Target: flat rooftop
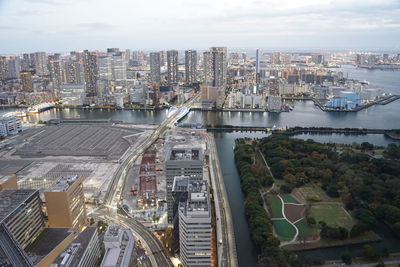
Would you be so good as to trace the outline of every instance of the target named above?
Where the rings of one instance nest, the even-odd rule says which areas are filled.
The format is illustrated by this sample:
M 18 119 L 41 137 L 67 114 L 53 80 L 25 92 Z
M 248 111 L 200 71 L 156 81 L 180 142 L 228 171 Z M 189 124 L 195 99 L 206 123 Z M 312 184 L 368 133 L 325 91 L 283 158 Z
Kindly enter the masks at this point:
M 6 218 L 25 201 L 31 196 L 37 192 L 37 190 L 31 189 L 5 189 L 0 191 L 0 222 L 1 222 Z
M 175 148 L 175 147 L 171 149 L 170 155 L 168 159 L 170 160 L 189 161 L 196 160 L 200 160 L 202 153 L 202 149 L 200 148 Z
M 66 192 L 79 178 L 78 174 L 73 176 L 66 177 L 62 177 L 51 186 L 46 192 Z
M 65 239 L 72 234 L 72 230 L 69 228 L 46 228 L 39 236 L 26 250 L 26 251 L 32 260 L 35 265 L 42 260 L 46 256 L 57 246 Z
M 78 237 L 73 241 L 71 243 L 66 250 L 59 254 L 53 263 L 56 266 L 62 266 L 61 264 L 66 257 L 68 257 L 69 261 L 69 265 L 67 266 L 78 266 L 79 262 L 80 261 L 90 242 L 94 234 L 96 234 L 96 227 L 87 227 L 84 231 L 80 233 Z
M 205 213 L 209 214 L 205 216 L 209 216 L 210 212 L 209 194 L 208 193 L 207 181 L 203 180 L 193 180 L 189 182 L 188 189 L 188 198 L 186 202 L 180 204 L 181 209 L 184 209 L 186 215 L 194 216 L 198 215 L 203 217 Z M 202 214 L 195 214 L 199 212 Z

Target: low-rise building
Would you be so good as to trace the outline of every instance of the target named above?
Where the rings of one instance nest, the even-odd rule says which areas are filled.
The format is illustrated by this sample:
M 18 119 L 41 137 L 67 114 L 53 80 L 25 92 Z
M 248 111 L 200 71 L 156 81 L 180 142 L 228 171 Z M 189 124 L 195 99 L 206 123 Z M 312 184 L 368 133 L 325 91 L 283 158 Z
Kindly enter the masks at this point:
M 0 117 L 0 136 L 4 136 L 3 137 L 10 135 L 17 134 L 17 133 L 22 131 L 22 124 L 21 119 L 17 118 L 13 116 L 7 116 L 5 117 Z

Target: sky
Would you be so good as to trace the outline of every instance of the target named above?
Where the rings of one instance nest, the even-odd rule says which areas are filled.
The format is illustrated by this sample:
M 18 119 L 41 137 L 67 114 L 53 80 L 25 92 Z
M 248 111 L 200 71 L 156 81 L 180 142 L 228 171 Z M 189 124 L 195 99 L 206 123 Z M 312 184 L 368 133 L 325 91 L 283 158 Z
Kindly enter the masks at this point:
M 393 50 L 400 51 L 400 0 L 221 0 L 0 0 L 0 54 L 41 51 L 54 52 L 65 52 L 75 50 L 104 50 L 108 47 L 115 47 L 147 51 L 165 49 L 205 49 L 211 46 L 226 46 L 231 49 L 252 49 L 259 48 L 279 51 L 292 50 Z

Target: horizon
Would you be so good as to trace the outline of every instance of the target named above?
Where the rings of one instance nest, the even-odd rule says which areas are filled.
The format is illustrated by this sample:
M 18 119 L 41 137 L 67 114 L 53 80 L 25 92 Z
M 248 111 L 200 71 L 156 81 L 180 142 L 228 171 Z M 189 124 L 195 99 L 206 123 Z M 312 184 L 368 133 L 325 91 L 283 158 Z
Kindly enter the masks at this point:
M 15 54 L 38 51 L 54 52 L 87 50 L 96 50 L 102 47 L 125 47 L 135 50 L 157 51 L 167 49 L 183 50 L 189 48 L 201 50 L 212 46 L 225 46 L 245 50 L 259 49 L 281 51 L 289 50 L 312 51 L 400 51 L 400 2 L 396 0 L 365 1 L 357 0 L 346 1 L 342 0 L 309 0 L 300 2 L 289 0 L 279 2 L 258 0 L 247 2 L 236 0 L 201 0 L 184 1 L 180 0 L 143 2 L 137 3 L 121 0 L 110 3 L 104 0 L 97 1 L 91 0 L 80 1 L 54 0 L 22 0 L 10 1 L 0 0 L 0 40 L 2 44 L 1 54 Z

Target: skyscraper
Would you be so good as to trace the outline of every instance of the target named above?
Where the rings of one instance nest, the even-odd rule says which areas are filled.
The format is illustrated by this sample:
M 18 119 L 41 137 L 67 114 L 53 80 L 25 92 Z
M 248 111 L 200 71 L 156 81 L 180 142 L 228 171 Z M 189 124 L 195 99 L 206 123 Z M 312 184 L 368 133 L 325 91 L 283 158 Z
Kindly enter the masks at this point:
M 185 81 L 188 83 L 192 83 L 197 82 L 197 52 L 194 50 L 189 50 L 185 51 Z
M 176 83 L 178 82 L 178 51 L 176 50 L 171 50 L 167 51 L 167 79 L 169 84 Z
M 49 75 L 49 72 L 47 64 L 48 64 L 48 60 L 47 56 L 45 52 L 35 52 L 34 55 L 34 64 L 36 72 L 36 75 L 42 76 Z
M 7 73 L 7 62 L 6 57 L 0 56 L 0 82 L 4 81 L 6 79 Z
M 10 57 L 7 62 L 7 74 L 6 78 L 11 79 L 19 79 L 20 77 L 20 73 L 21 69 L 20 64 L 20 58 L 18 57 Z
M 161 64 L 160 53 L 158 52 L 154 52 L 150 53 L 150 77 L 152 82 L 155 82 L 160 83 L 161 81 Z
M 167 193 L 168 217 L 168 222 L 171 223 L 173 222 L 173 213 L 174 199 L 172 193 L 172 189 L 175 176 L 187 176 L 191 179 L 202 179 L 203 171 L 203 157 L 202 148 L 197 148 L 183 147 L 181 148 L 172 148 L 167 155 L 166 164 Z
M 97 61 L 96 54 L 87 50 L 84 50 L 83 55 L 84 76 L 85 80 L 86 96 L 90 98 L 95 97 L 97 94 Z
M 126 80 L 127 76 L 127 68 L 125 54 L 122 52 L 116 52 L 112 54 L 112 62 L 111 60 L 112 66 L 111 64 L 112 70 L 112 76 L 113 80 Z
M 21 82 L 22 86 L 22 90 L 25 91 L 33 91 L 33 84 L 32 77 L 31 73 L 27 71 L 24 71 L 20 73 Z
M 188 186 L 188 190 L 187 201 L 179 203 L 179 232 L 180 254 L 180 258 L 184 265 L 185 266 L 211 266 L 211 236 L 212 232 L 211 219 L 211 209 L 207 183 L 205 180 L 190 180 Z
M 39 191 L 30 189 L 6 189 L 0 191 L 0 224 L 5 225 L 7 229 L 13 236 L 20 246 L 24 249 L 34 241 L 40 234 L 44 228 L 44 218 L 41 209 L 41 202 L 39 194 Z
M 226 87 L 227 69 L 227 62 L 226 58 L 227 54 L 227 47 L 211 47 L 209 51 L 204 52 L 204 67 L 205 85 L 217 87 Z
M 63 177 L 55 183 L 53 184 L 51 188 L 44 192 L 49 222 L 49 227 L 66 227 L 73 228 L 76 230 L 80 230 L 87 222 L 87 217 L 85 205 L 85 200 L 83 190 L 83 177 L 73 176 L 67 178 Z
M 103 80 L 110 81 L 112 78 L 112 60 L 110 56 L 106 55 L 100 55 L 102 56 L 98 56 L 97 60 L 98 72 L 98 78 L 99 80 Z
M 61 64 L 60 60 L 50 60 L 49 63 L 49 67 L 50 75 L 53 87 L 54 93 L 58 96 L 60 93 L 60 88 L 63 82 L 63 75 L 62 62 Z

